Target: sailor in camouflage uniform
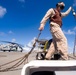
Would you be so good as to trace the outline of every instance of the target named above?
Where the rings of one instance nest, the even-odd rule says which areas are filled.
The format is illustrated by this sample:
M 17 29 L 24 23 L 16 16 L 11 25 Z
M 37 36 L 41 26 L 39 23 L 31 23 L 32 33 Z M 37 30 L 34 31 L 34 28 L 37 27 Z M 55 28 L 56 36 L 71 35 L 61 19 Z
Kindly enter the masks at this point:
M 65 12 L 61 13 L 61 10 L 63 10 L 65 6 L 64 2 L 60 2 L 56 4 L 56 8 L 50 8 L 45 15 L 42 20 L 40 24 L 39 30 L 43 30 L 46 23 L 49 18 L 50 22 L 50 30 L 53 38 L 53 42 L 50 46 L 50 47 L 47 53 L 45 58 L 49 60 L 50 60 L 52 56 L 56 51 L 61 54 L 61 56 L 64 60 L 68 60 L 68 49 L 67 40 L 61 28 L 62 26 L 62 18 L 68 15 L 72 9 L 72 7 L 68 7 L 70 8 Z

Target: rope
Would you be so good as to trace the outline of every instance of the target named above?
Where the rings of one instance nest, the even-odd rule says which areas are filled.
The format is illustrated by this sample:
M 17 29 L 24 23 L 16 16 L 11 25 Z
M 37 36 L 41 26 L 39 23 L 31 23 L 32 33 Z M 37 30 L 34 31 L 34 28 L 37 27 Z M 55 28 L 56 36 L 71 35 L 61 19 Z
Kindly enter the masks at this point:
M 15 68 L 13 67 L 17 68 L 15 66 L 19 64 L 24 58 L 22 58 L 22 59 L 17 62 L 17 63 L 10 67 L 3 69 L 0 70 L 0 72 L 8 71 L 9 70 Z M 6 63 L 6 65 L 7 65 L 7 64 Z
M 4 64 L 0 65 L 0 67 L 7 65 L 16 61 L 21 59 L 22 57 L 19 58 L 14 60 Z
M 14 70 L 15 68 L 19 67 L 21 64 L 26 61 L 26 60 L 28 57 L 32 52 L 34 50 L 36 44 L 36 42 L 39 38 L 41 33 L 41 30 L 40 33 L 38 35 L 37 39 L 35 40 L 35 43 L 33 45 L 32 49 L 25 55 L 24 56 L 12 61 L 10 61 L 10 62 L 0 65 L 0 72 L 11 71 L 11 70 Z M 9 68 L 1 69 L 1 67 L 5 66 L 4 66 L 12 63 L 16 61 L 18 61 L 18 62 L 11 66 L 11 67 L 8 67 Z M 18 60 L 19 60 L 19 61 Z

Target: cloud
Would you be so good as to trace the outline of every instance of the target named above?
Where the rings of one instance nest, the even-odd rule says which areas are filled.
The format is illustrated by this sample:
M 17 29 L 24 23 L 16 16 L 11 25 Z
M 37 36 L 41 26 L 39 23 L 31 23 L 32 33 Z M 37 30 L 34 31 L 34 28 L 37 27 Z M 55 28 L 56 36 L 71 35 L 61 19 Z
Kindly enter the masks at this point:
M 0 32 L 0 36 L 5 36 L 6 34 L 4 32 Z
M 30 47 L 32 47 L 35 41 L 36 37 L 34 37 L 27 45 Z
M 24 8 L 25 6 L 25 0 L 19 0 L 20 4 L 21 2 L 21 7 Z
M 76 26 L 72 29 L 66 30 L 68 31 L 63 30 L 64 34 L 73 35 L 75 34 L 76 30 Z
M 23 48 L 24 51 L 28 52 L 32 49 L 30 48 L 25 45 Z
M 63 30 L 64 34 L 73 35 L 75 34 L 75 32 L 69 29 L 68 31 L 64 31 Z
M 35 41 L 36 37 L 35 37 L 29 42 L 27 42 L 29 43 L 22 48 L 26 51 L 30 51 L 33 46 L 33 45 Z M 35 50 L 35 49 L 34 48 L 34 50 Z
M 11 30 L 7 33 L 12 34 L 13 34 L 13 32 Z
M 24 3 L 26 1 L 24 0 L 20 0 L 18 1 Z
M 76 0 L 74 0 L 73 6 L 76 6 Z
M 1 5 L 0 7 L 0 18 L 1 18 L 5 15 L 7 11 L 5 7 L 4 9 Z
M 75 25 L 74 30 L 76 30 L 76 26 Z
M 16 39 L 14 38 L 13 37 L 12 42 L 16 42 Z
M 11 31 L 11 30 L 7 32 L 9 33 L 1 32 L 0 31 L 0 36 L 4 36 L 10 34 L 15 34 Z

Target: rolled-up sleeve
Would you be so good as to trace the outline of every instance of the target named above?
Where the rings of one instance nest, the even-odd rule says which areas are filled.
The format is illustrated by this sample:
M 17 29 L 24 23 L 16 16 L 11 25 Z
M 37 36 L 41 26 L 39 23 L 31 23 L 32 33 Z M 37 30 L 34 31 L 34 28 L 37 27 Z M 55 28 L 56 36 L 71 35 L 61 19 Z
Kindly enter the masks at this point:
M 50 9 L 49 9 L 43 18 L 40 23 L 40 26 L 45 26 L 45 25 L 47 21 L 51 16 L 54 12 L 53 8 L 52 8 Z
M 72 7 L 68 7 L 70 8 L 65 12 L 62 12 L 61 15 L 63 17 L 67 16 L 70 12 L 72 9 Z

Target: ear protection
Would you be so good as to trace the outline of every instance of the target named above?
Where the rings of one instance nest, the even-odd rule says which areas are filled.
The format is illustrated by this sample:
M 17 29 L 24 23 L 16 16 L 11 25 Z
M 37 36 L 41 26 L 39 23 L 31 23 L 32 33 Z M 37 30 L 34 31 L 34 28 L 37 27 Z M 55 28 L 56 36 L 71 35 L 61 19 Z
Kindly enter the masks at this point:
M 65 6 L 64 2 L 60 2 L 55 5 L 58 6 L 63 10 Z

